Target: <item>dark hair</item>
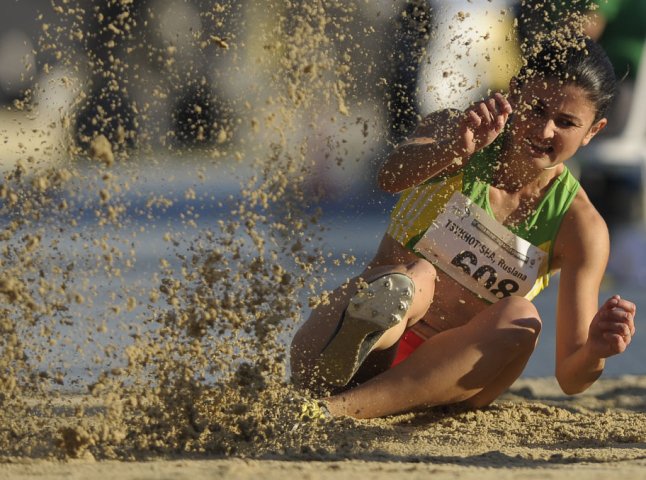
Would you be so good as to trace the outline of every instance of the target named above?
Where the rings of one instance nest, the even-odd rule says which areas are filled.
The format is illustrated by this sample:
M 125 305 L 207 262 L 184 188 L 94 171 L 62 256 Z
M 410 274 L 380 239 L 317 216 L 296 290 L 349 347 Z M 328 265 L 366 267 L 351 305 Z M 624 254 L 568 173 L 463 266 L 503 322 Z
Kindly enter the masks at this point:
M 578 36 L 567 40 L 563 39 L 541 42 L 532 49 L 519 73 L 518 78 L 520 85 L 528 79 L 537 75 L 547 78 L 556 78 L 565 83 L 572 83 L 584 89 L 596 109 L 594 122 L 604 117 L 616 93 L 617 87 L 617 81 L 612 64 L 603 48 L 588 37 Z

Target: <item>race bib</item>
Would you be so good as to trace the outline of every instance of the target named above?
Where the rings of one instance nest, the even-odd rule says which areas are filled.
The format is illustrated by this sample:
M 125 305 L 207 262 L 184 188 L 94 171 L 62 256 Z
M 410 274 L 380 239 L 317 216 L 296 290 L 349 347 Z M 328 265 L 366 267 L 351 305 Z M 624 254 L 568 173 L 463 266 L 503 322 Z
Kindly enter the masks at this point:
M 523 239 L 515 235 L 460 192 L 455 192 L 446 205 L 444 212 L 440 214 L 413 248 L 434 265 L 473 292 L 492 302 L 508 296 L 525 296 L 533 287 L 537 279 L 544 271 L 548 256 L 545 252 Z

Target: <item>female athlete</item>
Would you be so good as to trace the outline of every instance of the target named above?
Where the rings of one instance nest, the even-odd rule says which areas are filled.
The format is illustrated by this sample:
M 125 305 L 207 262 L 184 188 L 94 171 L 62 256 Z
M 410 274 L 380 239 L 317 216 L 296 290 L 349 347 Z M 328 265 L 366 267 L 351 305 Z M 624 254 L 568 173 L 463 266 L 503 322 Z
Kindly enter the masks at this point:
M 509 95 L 497 93 L 463 111 L 447 110 L 432 113 L 420 123 L 412 136 L 394 149 L 379 171 L 379 184 L 386 192 L 402 192 L 377 253 L 362 274 L 332 292 L 327 303 L 317 307 L 295 335 L 291 348 L 292 377 L 301 386 L 330 393 L 322 401 L 332 415 L 371 418 L 445 404 L 460 404 L 475 408 L 489 405 L 519 377 L 535 347 L 541 328 L 541 319 L 531 300 L 547 285 L 551 275 L 560 271 L 556 319 L 556 378 L 566 395 L 584 391 L 601 375 L 606 358 L 624 352 L 634 334 L 635 305 L 615 294 L 598 307 L 599 289 L 609 255 L 609 236 L 605 223 L 565 164 L 608 124 L 605 115 L 617 85 L 613 70 L 603 50 L 588 38 L 577 38 L 567 46 L 545 45 L 529 57 L 518 75 L 511 81 Z

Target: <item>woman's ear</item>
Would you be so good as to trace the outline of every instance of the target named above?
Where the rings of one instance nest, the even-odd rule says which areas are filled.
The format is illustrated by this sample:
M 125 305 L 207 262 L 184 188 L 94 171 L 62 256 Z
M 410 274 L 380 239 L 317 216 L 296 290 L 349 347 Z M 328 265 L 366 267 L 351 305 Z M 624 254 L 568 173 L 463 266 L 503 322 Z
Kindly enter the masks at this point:
M 591 126 L 583 140 L 581 145 L 586 146 L 592 139 L 595 135 L 604 129 L 607 124 L 607 118 L 602 118 Z

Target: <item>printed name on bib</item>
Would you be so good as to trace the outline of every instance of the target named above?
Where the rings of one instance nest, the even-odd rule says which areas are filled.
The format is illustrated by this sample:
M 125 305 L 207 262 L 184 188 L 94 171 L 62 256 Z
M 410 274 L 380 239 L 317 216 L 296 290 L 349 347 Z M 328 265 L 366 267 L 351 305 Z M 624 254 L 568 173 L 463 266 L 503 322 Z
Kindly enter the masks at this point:
M 459 192 L 455 192 L 441 213 L 419 241 L 414 248 L 435 265 L 473 292 L 492 302 L 511 295 L 525 296 L 533 287 L 542 272 L 547 261 L 547 254 L 527 241 L 517 236 L 486 213 L 483 209 Z

